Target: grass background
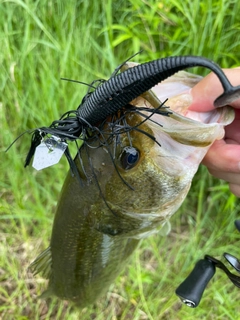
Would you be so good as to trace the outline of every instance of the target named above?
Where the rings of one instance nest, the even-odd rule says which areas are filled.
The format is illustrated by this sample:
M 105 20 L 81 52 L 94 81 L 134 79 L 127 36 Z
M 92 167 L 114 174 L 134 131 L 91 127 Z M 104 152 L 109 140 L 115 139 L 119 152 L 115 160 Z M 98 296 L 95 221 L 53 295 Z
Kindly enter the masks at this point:
M 166 238 L 157 235 L 145 240 L 126 269 L 110 288 L 108 294 L 89 309 L 77 310 L 67 303 L 54 300 L 47 303 L 36 298 L 46 286 L 46 281 L 27 272 L 27 266 L 49 243 L 54 212 L 58 197 L 68 166 L 65 159 L 56 166 L 37 173 L 31 166 L 24 170 L 23 165 L 31 137 L 25 134 L 6 154 L 5 149 L 17 136 L 25 130 L 49 124 L 66 111 L 77 107 L 86 91 L 85 86 L 60 81 L 61 76 L 88 82 L 98 78 L 108 78 L 117 65 L 134 53 L 145 50 L 134 59 L 140 62 L 170 55 L 202 55 L 214 60 L 223 67 L 240 66 L 240 4 L 239 0 L 179 1 L 136 0 L 102 1 L 20 0 L 0 1 L 0 129 L 0 156 L 0 319 L 59 319 L 136 320 L 152 319 L 240 319 L 239 290 L 231 284 L 220 270 L 210 283 L 198 308 L 192 309 L 182 306 L 174 292 L 176 288 L 188 274 L 197 260 L 208 254 L 219 258 L 225 250 L 239 257 L 239 234 L 235 231 L 233 221 L 239 217 L 239 200 L 230 193 L 226 184 L 211 177 L 204 167 L 200 168 L 194 180 L 190 193 L 181 208 L 172 219 L 172 231 Z M 199 73 L 204 75 L 203 70 L 197 69 Z

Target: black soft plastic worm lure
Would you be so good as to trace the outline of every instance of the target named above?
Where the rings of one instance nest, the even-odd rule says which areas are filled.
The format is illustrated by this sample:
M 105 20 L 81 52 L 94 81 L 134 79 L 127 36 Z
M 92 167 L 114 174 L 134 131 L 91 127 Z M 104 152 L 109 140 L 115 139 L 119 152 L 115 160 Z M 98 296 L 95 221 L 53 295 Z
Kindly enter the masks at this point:
M 78 113 L 79 123 L 83 120 L 93 124 L 98 122 L 113 114 L 131 101 L 157 84 L 181 70 L 192 67 L 199 66 L 205 67 L 213 71 L 218 77 L 223 87 L 224 91 L 222 95 L 217 98 L 214 102 L 215 107 L 221 107 L 240 97 L 240 86 L 234 87 L 232 86 L 223 72 L 214 62 L 202 57 L 190 56 L 180 56 L 178 57 L 169 57 L 148 62 L 129 69 L 102 83 L 78 108 Z
M 209 69 L 215 73 L 219 79 L 223 88 L 223 92 L 214 102 L 215 107 L 220 107 L 226 105 L 240 97 L 240 86 L 233 87 L 219 66 L 212 61 L 202 57 L 192 56 L 179 56 L 175 57 L 170 57 L 159 59 L 135 66 L 119 74 L 115 74 L 108 80 L 99 80 L 92 83 L 100 83 L 93 92 L 88 92 L 83 99 L 77 110 L 67 111 L 60 119 L 55 121 L 48 127 L 42 127 L 34 131 L 32 138 L 32 143 L 28 155 L 26 159 L 25 166 L 29 164 L 37 146 L 39 145 L 43 137 L 47 134 L 53 135 L 59 138 L 63 141 L 69 140 L 74 141 L 80 138 L 85 141 L 88 139 L 88 130 L 97 131 L 100 124 L 108 117 L 115 114 L 120 110 L 127 106 L 131 101 L 152 88 L 153 86 L 171 76 L 177 72 L 192 67 L 201 66 Z M 65 154 L 71 166 L 73 164 L 67 147 Z M 167 116 L 169 112 L 162 112 L 160 107 L 157 112 Z

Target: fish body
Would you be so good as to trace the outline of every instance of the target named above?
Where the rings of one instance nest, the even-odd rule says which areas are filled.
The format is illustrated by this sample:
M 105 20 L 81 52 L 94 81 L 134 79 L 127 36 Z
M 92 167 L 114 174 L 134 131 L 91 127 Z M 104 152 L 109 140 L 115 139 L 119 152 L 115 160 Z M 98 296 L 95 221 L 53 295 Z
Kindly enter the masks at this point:
M 124 120 L 128 127 L 134 129 L 121 133 L 118 137 L 120 143 L 110 143 L 99 146 L 99 137 L 92 138 L 91 147 L 85 144 L 81 147 L 74 161 L 81 178 L 81 183 L 76 176 L 69 172 L 65 181 L 57 208 L 53 226 L 50 247 L 35 260 L 30 267 L 36 273 L 41 272 L 49 281 L 48 289 L 43 296 L 54 295 L 62 299 L 70 300 L 82 307 L 94 303 L 107 289 L 121 271 L 131 255 L 143 238 L 158 232 L 180 206 L 188 193 L 192 179 L 198 168 L 199 164 L 210 146 L 217 139 L 221 139 L 224 134 L 224 126 L 233 120 L 234 114 L 229 107 L 214 110 L 204 116 L 189 112 L 186 107 L 189 105 L 188 96 L 185 91 L 193 86 L 201 78 L 184 73 L 172 77 L 152 89 L 155 94 L 149 91 L 131 102 L 133 106 L 153 108 L 159 107 L 159 99 L 163 99 L 161 85 L 164 90 L 164 94 L 169 97 L 173 91 L 175 96 L 170 98 L 166 103 L 171 112 L 168 116 L 157 114 L 153 114 L 149 120 L 145 118 L 150 114 L 144 111 L 140 114 L 136 112 L 130 112 L 126 114 Z M 131 144 L 139 153 L 139 159 L 131 169 L 125 169 L 125 158 L 129 156 L 125 151 Z M 110 125 L 106 122 L 106 127 L 100 139 L 106 141 L 112 133 Z M 185 118 L 191 114 L 193 119 Z M 175 107 L 179 113 L 173 112 Z

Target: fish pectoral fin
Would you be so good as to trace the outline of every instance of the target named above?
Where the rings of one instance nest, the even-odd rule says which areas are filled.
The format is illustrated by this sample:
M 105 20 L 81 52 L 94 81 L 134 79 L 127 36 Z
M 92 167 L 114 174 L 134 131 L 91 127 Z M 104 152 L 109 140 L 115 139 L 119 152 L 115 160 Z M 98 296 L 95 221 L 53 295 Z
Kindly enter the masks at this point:
M 51 248 L 50 246 L 42 252 L 30 265 L 28 268 L 34 275 L 40 273 L 43 278 L 49 279 L 51 275 L 52 267 L 52 259 Z

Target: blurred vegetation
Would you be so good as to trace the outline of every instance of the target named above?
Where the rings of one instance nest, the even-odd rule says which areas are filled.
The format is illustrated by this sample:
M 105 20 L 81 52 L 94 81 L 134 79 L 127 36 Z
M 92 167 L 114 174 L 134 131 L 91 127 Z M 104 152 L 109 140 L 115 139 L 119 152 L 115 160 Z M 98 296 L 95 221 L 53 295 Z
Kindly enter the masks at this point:
M 113 1 L 48 0 L 0 1 L 0 93 L 0 117 L 1 123 L 0 148 L 1 152 L 0 207 L 0 319 L 98 319 L 198 319 L 237 319 L 240 309 L 238 301 L 240 294 L 220 271 L 207 288 L 200 306 L 196 309 L 190 309 L 181 305 L 174 293 L 175 289 L 189 272 L 197 260 L 203 257 L 205 253 L 220 257 L 223 252 L 227 251 L 238 256 L 237 245 L 239 237 L 232 222 L 238 217 L 239 201 L 229 192 L 226 184 L 211 177 L 202 166 L 194 179 L 192 188 L 182 207 L 172 220 L 173 231 L 166 237 L 155 236 L 145 240 L 126 269 L 109 290 L 108 294 L 91 308 L 77 311 L 66 302 L 53 301 L 48 304 L 36 298 L 46 286 L 46 281 L 27 273 L 27 267 L 40 251 L 48 246 L 55 207 L 68 165 L 63 159 L 58 165 L 38 173 L 30 167 L 23 169 L 24 160 L 29 147 L 30 137 L 27 133 L 5 154 L 5 149 L 23 131 L 49 124 L 67 110 L 76 109 L 86 91 L 86 86 L 60 81 L 61 76 L 86 82 L 99 78 L 108 78 L 119 64 L 134 53 L 145 50 L 133 59 L 142 62 L 171 55 L 202 55 L 215 61 L 223 67 L 240 66 L 240 2 L 236 0 L 188 1 L 125 0 Z M 205 75 L 205 71 L 199 68 L 192 71 Z

